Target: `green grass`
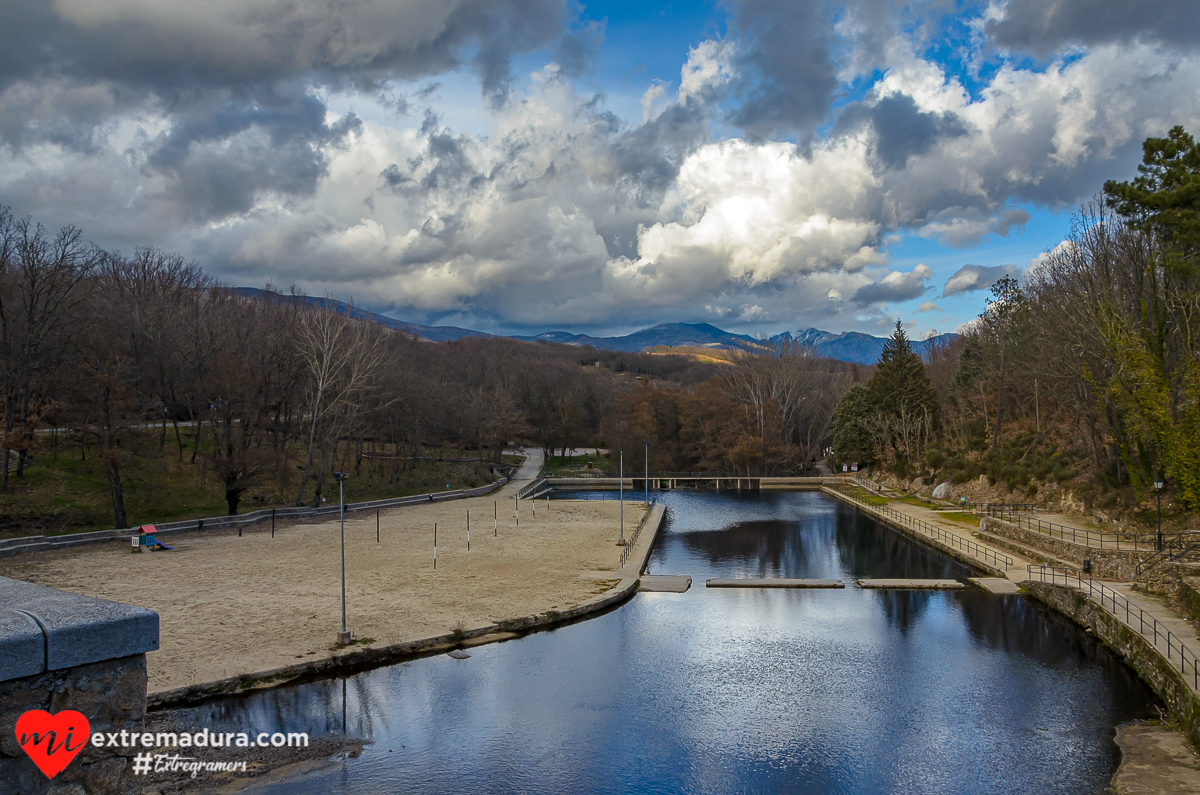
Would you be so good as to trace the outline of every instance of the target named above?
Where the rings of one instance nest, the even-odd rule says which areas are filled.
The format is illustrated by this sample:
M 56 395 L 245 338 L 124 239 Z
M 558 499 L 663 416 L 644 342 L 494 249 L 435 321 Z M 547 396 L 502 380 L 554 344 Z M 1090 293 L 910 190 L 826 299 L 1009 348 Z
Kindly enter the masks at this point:
M 568 476 L 585 472 L 606 472 L 612 465 L 612 458 L 598 455 L 583 455 L 563 459 L 556 457 L 552 457 L 547 460 L 545 467 L 545 474 L 552 476 Z M 592 464 L 590 470 L 588 464 Z
M 937 517 L 968 524 L 979 527 L 979 517 L 968 513 L 958 512 L 940 512 Z
M 104 463 L 90 446 L 84 459 L 77 448 L 52 450 L 48 446 L 34 451 L 34 459 L 22 479 L 11 473 L 9 493 L 0 494 L 0 539 L 32 535 L 55 535 L 113 528 L 112 512 Z M 204 468 L 202 455 L 191 465 L 191 439 L 185 438 L 187 445 L 182 462 L 172 440 L 160 451 L 155 433 L 130 434 L 123 439 L 122 482 L 129 526 L 226 515 L 227 510 L 223 486 L 212 473 Z M 340 461 L 352 474 L 345 482 L 346 502 L 374 500 L 455 488 L 470 488 L 492 482 L 489 465 L 469 462 L 423 461 L 394 480 L 382 473 L 371 474 L 365 458 L 356 474 L 352 455 Z M 238 513 L 294 504 L 303 457 L 297 452 L 279 473 L 269 473 L 243 494 Z M 455 451 L 426 448 L 420 454 L 429 457 L 455 457 Z M 337 486 L 327 480 L 323 494 L 336 505 Z M 312 483 L 305 492 L 306 504 L 312 504 Z M 344 456 L 352 453 L 348 445 L 338 452 Z M 513 463 L 524 459 L 505 455 Z

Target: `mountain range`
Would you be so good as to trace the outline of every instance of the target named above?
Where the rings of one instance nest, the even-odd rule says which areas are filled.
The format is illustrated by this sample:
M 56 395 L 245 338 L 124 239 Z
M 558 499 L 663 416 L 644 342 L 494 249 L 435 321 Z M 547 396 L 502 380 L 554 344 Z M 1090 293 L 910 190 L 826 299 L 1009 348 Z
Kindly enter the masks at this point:
M 664 323 L 621 336 L 599 337 L 562 331 L 553 331 L 532 336 L 498 335 L 452 326 L 430 326 L 394 319 L 331 299 L 308 296 L 288 296 L 253 288 L 235 288 L 235 292 L 248 297 L 264 298 L 269 295 L 277 300 L 296 300 L 315 305 L 333 306 L 340 312 L 433 341 L 441 342 L 469 337 L 507 336 L 518 340 L 588 346 L 598 349 L 637 352 L 658 346 L 704 348 L 732 348 L 759 341 L 755 337 L 726 331 L 707 323 Z M 785 337 L 814 347 L 819 355 L 848 362 L 863 364 L 874 364 L 882 352 L 886 339 L 859 332 L 832 333 L 813 328 L 772 336 L 772 341 Z M 911 342 L 916 353 L 923 353 L 932 341 L 948 341 L 958 335 L 943 334 L 928 340 Z

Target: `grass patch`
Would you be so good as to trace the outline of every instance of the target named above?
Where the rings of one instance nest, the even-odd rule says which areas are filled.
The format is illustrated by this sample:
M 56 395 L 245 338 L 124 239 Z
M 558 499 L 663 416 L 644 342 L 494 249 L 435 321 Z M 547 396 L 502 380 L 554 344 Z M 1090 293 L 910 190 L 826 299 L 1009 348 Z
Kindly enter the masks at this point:
M 57 446 L 47 438 L 20 479 L 10 474 L 10 491 L 0 495 L 0 539 L 33 535 L 57 535 L 113 528 L 112 511 L 104 463 L 90 444 L 88 448 Z M 223 486 L 204 464 L 206 451 L 203 442 L 195 464 L 190 461 L 196 430 L 189 428 L 183 433 L 185 448 L 182 460 L 171 436 L 161 449 L 156 431 L 129 431 L 122 436 L 122 483 L 129 526 L 222 516 L 228 512 Z M 345 498 L 348 503 L 403 496 L 456 488 L 473 488 L 493 481 L 490 463 L 452 460 L 459 455 L 454 449 L 424 448 L 420 454 L 423 459 L 447 458 L 406 463 L 400 472 L 382 462 L 374 468 L 366 457 L 356 464 L 353 445 L 345 444 L 338 451 L 333 469 L 343 468 L 352 474 L 345 482 Z M 238 513 L 294 505 L 303 461 L 302 451 L 297 451 L 277 471 L 268 473 L 242 496 Z M 335 505 L 339 495 L 336 484 L 326 482 L 323 494 Z M 312 483 L 305 492 L 306 504 L 312 505 Z M 515 463 L 524 459 L 514 456 L 504 456 Z M 468 450 L 462 458 L 477 457 Z
M 972 525 L 975 527 L 979 527 L 979 517 L 972 514 L 960 512 L 939 512 L 937 517 Z
M 585 473 L 607 473 L 613 462 L 610 457 L 592 454 L 564 458 L 560 457 L 552 457 L 547 459 L 544 470 L 546 475 L 568 477 Z

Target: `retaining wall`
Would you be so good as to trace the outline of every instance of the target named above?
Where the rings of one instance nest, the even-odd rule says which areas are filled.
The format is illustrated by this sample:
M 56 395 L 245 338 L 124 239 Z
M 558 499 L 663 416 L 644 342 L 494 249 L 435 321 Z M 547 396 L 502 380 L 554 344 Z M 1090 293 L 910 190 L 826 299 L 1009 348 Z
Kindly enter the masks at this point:
M 1028 581 L 1022 584 L 1026 592 L 1067 616 L 1087 629 L 1091 629 L 1108 646 L 1126 661 L 1166 704 L 1194 745 L 1200 745 L 1200 700 L 1179 672 L 1144 638 L 1076 589 L 1037 581 Z

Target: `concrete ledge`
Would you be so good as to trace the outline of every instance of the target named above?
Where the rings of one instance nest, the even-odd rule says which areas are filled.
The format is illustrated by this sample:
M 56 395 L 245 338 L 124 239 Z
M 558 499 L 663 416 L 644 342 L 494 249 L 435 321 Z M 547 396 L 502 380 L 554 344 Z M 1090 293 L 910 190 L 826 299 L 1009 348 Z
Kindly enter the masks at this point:
M 693 579 L 689 576 L 683 575 L 642 575 L 639 579 L 639 592 L 658 592 L 683 593 L 689 590 Z
M 0 576 L 0 601 L 13 613 L 24 615 L 38 628 L 41 638 L 35 649 L 27 640 L 28 625 L 12 622 L 7 626 L 13 631 L 11 651 L 21 650 L 23 657 L 13 668 L 0 667 L 0 681 L 40 672 L 56 670 L 158 650 L 159 640 L 158 614 L 146 609 L 80 595 Z M 6 631 L 0 635 L 0 645 L 10 637 Z M 19 668 L 27 673 L 14 673 Z
M 842 580 L 822 579 L 755 578 L 713 578 L 706 581 L 706 587 L 713 588 L 775 588 L 798 589 L 840 589 L 845 588 L 845 584 Z
M 950 590 L 966 588 L 964 584 L 956 580 L 936 579 L 860 579 L 856 581 L 861 589 L 897 589 L 920 590 Z
M 977 586 L 991 593 L 998 594 L 1020 594 L 1021 590 L 1017 584 L 1010 580 L 1002 578 L 974 578 L 968 578 L 968 580 Z

